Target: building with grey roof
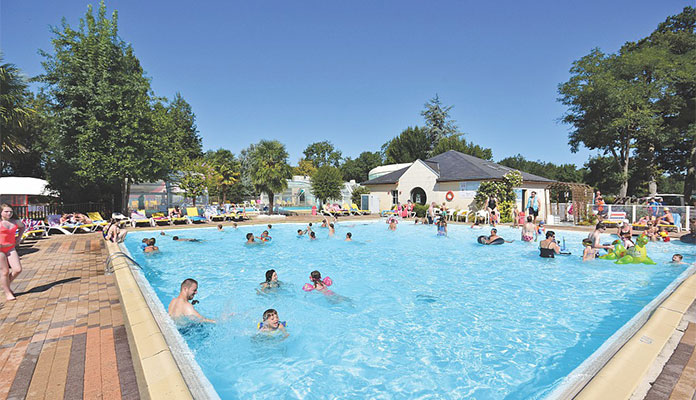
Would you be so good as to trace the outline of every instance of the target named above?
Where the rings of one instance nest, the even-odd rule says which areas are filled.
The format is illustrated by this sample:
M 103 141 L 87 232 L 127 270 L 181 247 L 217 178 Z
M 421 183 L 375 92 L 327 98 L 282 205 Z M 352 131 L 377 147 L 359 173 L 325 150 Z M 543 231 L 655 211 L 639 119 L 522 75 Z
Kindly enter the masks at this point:
M 473 200 L 481 182 L 502 179 L 504 175 L 514 169 L 469 155 L 451 150 L 426 160 L 418 160 L 404 167 L 361 183 L 361 185 L 368 187 L 379 201 L 379 209 L 388 210 L 398 203 L 405 203 L 410 200 L 415 203 L 424 204 L 434 201 L 438 204 L 445 203 L 448 209 L 475 210 Z M 547 186 L 555 181 L 544 177 L 521 171 L 523 184 L 516 189 L 518 209 L 526 208 L 531 192 L 536 192 L 536 196 L 539 201 L 539 217 L 545 220 L 549 199 Z

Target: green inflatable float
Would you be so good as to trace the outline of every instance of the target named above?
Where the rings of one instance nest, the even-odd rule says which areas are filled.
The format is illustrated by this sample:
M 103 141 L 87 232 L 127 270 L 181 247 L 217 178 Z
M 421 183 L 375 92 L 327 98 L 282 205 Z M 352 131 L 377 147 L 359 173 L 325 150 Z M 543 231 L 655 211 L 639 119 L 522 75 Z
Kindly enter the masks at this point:
M 645 264 L 657 264 L 650 259 L 647 255 L 645 244 L 646 245 L 649 241 L 646 235 L 642 235 L 638 237 L 635 246 L 629 249 L 626 253 L 626 255 L 618 259 L 615 263 L 618 264 L 627 264 L 631 263 L 638 264 L 642 263 Z
M 603 255 L 598 258 L 608 260 L 616 260 L 620 259 L 626 255 L 627 251 L 623 245 L 623 242 L 620 240 L 615 240 L 612 244 L 614 245 L 614 249 L 609 249 L 607 254 Z

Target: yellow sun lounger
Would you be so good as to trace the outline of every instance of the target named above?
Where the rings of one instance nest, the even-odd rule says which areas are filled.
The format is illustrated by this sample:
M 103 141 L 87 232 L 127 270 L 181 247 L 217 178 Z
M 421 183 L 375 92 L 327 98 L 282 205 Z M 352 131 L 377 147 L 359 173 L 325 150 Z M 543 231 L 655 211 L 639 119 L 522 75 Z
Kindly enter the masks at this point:
M 178 224 L 176 223 L 183 224 L 189 223 L 189 219 L 183 216 L 181 217 L 176 217 L 173 216 L 169 217 L 172 224 Z M 174 211 L 174 208 L 169 208 L 168 211 L 169 215 L 170 214 Z

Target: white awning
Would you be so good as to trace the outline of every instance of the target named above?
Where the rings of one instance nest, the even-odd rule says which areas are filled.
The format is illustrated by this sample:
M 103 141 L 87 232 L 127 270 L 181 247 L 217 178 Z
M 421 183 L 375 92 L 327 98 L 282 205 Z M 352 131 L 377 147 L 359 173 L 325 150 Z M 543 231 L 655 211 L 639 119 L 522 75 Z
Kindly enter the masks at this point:
M 58 193 L 47 188 L 48 182 L 42 179 L 29 177 L 0 177 L 0 195 L 33 195 L 54 196 L 58 196 Z

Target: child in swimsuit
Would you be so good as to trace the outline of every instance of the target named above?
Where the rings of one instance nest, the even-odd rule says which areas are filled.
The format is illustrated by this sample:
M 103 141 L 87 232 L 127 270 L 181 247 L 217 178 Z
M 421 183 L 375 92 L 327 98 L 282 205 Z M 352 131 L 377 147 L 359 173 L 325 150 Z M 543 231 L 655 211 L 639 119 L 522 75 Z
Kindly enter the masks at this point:
M 265 272 L 265 282 L 260 283 L 260 292 L 268 292 L 281 286 L 281 282 L 278 279 L 278 275 L 274 269 L 271 269 Z
M 582 243 L 584 247 L 583 257 L 583 261 L 593 260 L 597 257 L 598 251 L 598 250 L 593 248 L 593 242 L 591 239 L 587 238 L 583 239 Z
M 261 332 L 265 332 L 272 333 L 278 331 L 282 333 L 284 337 L 288 337 L 289 335 L 285 329 L 286 325 L 287 325 L 285 321 L 280 321 L 277 311 L 274 309 L 267 309 L 263 314 L 263 322 L 258 324 L 258 328 Z

